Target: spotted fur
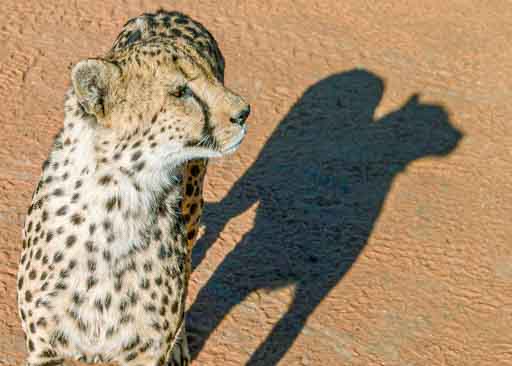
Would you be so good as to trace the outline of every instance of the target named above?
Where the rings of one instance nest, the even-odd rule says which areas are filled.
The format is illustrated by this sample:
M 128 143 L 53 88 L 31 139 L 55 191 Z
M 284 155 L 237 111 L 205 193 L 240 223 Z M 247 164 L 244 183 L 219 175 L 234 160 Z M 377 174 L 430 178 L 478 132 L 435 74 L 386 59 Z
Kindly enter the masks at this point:
M 50 155 L 43 165 L 41 178 L 34 193 L 23 231 L 23 245 L 17 282 L 19 312 L 26 337 L 29 365 L 59 365 L 67 357 L 89 362 L 118 362 L 124 365 L 187 365 L 189 360 L 184 323 L 185 301 L 190 270 L 190 245 L 194 242 L 203 202 L 201 189 L 208 158 L 220 157 L 236 150 L 245 135 L 244 122 L 249 112 L 248 106 L 243 99 L 224 87 L 222 81 L 224 62 L 213 38 L 203 26 L 180 13 L 159 11 L 132 19 L 125 26 L 110 52 L 102 58 L 81 61 L 72 69 L 73 86 L 66 95 L 64 127 L 56 137 Z

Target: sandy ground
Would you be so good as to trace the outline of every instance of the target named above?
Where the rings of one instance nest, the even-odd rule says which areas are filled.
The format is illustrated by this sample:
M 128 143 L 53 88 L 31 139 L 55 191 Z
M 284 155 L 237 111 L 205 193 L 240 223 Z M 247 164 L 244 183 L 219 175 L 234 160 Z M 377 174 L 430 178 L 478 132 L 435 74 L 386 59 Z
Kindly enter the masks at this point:
M 15 308 L 15 276 L 19 254 L 21 225 L 42 163 L 63 120 L 63 94 L 69 83 L 69 66 L 84 57 L 100 55 L 107 50 L 127 18 L 162 7 L 185 11 L 205 24 L 217 38 L 227 61 L 226 84 L 251 100 L 253 112 L 249 120 L 250 134 L 236 155 L 211 166 L 206 183 L 205 229 L 194 254 L 189 317 L 196 365 L 472 365 L 489 366 L 512 365 L 512 227 L 510 223 L 512 204 L 512 135 L 510 131 L 512 55 L 512 5 L 505 1 L 362 1 L 358 0 L 236 1 L 25 1 L 3 0 L 0 18 L 0 303 L 0 365 L 21 365 L 25 356 L 23 337 Z

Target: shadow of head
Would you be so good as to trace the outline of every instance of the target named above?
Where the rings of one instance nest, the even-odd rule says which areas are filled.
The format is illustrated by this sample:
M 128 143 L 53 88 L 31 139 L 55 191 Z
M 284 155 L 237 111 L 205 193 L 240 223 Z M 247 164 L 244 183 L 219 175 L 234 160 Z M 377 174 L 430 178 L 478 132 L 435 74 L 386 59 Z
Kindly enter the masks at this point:
M 374 74 L 364 70 L 352 70 L 325 78 L 309 88 L 287 114 L 263 149 L 261 156 L 276 160 L 276 154 L 283 153 L 280 158 L 286 158 L 299 164 L 324 161 L 331 159 L 365 162 L 377 159 L 403 164 L 428 156 L 444 156 L 454 149 L 463 135 L 450 123 L 448 113 L 441 105 L 420 103 L 418 94 L 413 95 L 403 106 L 378 120 L 374 120 L 374 113 L 382 98 L 385 86 L 383 80 Z

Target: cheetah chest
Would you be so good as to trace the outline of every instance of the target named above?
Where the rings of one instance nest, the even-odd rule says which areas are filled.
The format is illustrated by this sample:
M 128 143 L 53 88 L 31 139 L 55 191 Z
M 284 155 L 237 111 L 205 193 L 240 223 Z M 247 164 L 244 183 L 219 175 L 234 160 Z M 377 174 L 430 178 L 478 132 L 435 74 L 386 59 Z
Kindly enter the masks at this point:
M 82 174 L 85 170 L 79 163 L 76 168 L 69 168 L 69 177 L 54 173 L 44 173 L 30 209 L 24 232 L 24 244 L 18 276 L 18 301 L 24 330 L 28 333 L 36 333 L 44 345 L 67 357 L 83 357 L 88 360 L 111 360 L 135 349 L 161 354 L 172 340 L 183 319 L 186 290 L 186 272 L 187 248 L 185 224 L 171 207 L 179 205 L 176 192 L 170 191 L 160 197 L 159 206 L 128 202 L 131 195 L 143 199 L 132 192 L 122 176 L 109 173 L 92 175 Z M 72 154 L 60 157 L 54 154 L 54 161 L 78 160 Z

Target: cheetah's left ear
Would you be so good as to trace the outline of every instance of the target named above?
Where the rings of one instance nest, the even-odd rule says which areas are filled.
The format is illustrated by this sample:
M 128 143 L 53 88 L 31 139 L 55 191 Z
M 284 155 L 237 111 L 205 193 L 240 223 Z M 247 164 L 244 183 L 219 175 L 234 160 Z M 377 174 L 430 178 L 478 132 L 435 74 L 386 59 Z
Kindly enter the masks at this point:
M 116 65 L 107 61 L 99 59 L 88 59 L 79 62 L 72 69 L 71 75 L 73 87 L 80 103 L 87 113 L 91 114 L 101 118 L 105 116 L 107 112 L 109 95 L 111 95 L 112 87 L 114 83 L 121 75 L 121 69 Z

